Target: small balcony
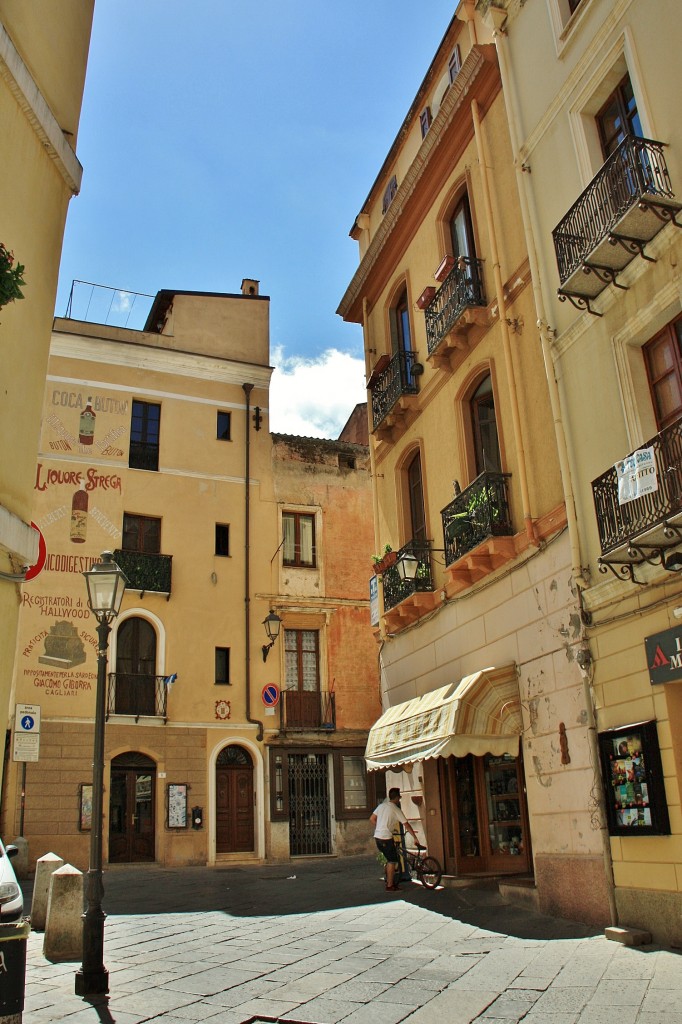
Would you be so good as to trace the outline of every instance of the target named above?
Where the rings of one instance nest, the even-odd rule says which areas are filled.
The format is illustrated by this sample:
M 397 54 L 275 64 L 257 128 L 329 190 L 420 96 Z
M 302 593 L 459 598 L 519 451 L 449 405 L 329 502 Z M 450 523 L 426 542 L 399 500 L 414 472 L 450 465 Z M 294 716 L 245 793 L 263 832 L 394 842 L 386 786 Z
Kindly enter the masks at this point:
M 164 595 L 169 599 L 171 593 L 172 555 L 153 554 L 142 552 L 136 552 L 117 549 L 114 553 L 114 559 L 127 577 L 129 589 L 144 592 L 152 592 Z
M 616 276 L 638 255 L 647 260 L 653 261 L 644 251 L 646 243 L 653 239 L 663 227 L 672 222 L 681 227 L 674 217 L 682 205 L 675 200 L 663 151 L 663 143 L 628 135 L 619 145 L 553 232 L 560 281 L 559 298 L 564 302 L 567 298 L 577 308 L 598 315 L 591 307 L 590 302 L 611 284 L 623 289 Z
M 447 588 L 449 594 L 464 589 L 495 570 L 515 556 L 516 552 L 513 535 L 508 489 L 510 474 L 484 471 L 441 511 L 446 564 L 449 582 Z
M 167 687 L 165 677 L 160 675 L 117 673 L 110 673 L 108 677 L 107 702 L 107 719 L 112 715 L 123 715 L 134 716 L 136 721 L 141 717 L 156 717 L 167 721 Z
M 640 449 L 613 466 L 591 483 L 601 549 L 600 572 L 610 571 L 618 578 L 641 582 L 635 578 L 634 567 L 645 563 L 675 570 L 682 568 L 682 556 L 669 559 L 669 549 L 682 547 L 682 420 L 678 420 L 642 445 Z M 647 451 L 653 450 L 653 461 Z
M 422 365 L 416 361 L 416 353 L 412 351 L 400 351 L 391 357 L 384 368 L 377 375 L 370 378 L 373 429 L 380 439 L 390 439 L 394 427 L 407 426 L 406 422 L 411 406 L 411 397 L 418 394 L 418 377 L 423 371 Z
M 431 545 L 429 541 L 411 540 L 398 551 L 396 563 L 382 573 L 384 618 L 389 629 L 396 629 L 418 619 L 436 606 L 437 602 L 434 590 L 431 556 Z M 415 579 L 402 580 L 397 564 L 403 554 L 414 555 L 419 561 Z
M 317 691 L 301 691 L 292 689 L 283 691 L 281 695 L 281 726 L 283 731 L 334 731 L 336 727 L 335 706 L 335 694 Z
M 455 352 L 465 350 L 469 347 L 468 334 L 472 328 L 486 326 L 488 317 L 483 312 L 486 306 L 481 260 L 459 257 L 425 310 L 425 321 L 429 359 L 439 365 L 449 364 L 451 355 Z

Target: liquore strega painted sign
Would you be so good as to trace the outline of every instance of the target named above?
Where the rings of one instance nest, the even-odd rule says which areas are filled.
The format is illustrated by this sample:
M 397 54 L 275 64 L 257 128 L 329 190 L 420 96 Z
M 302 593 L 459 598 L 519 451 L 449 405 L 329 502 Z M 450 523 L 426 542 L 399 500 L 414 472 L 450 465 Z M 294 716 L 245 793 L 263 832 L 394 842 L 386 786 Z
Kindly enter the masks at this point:
M 682 628 L 673 628 L 645 638 L 645 648 L 651 685 L 662 684 L 682 679 Z

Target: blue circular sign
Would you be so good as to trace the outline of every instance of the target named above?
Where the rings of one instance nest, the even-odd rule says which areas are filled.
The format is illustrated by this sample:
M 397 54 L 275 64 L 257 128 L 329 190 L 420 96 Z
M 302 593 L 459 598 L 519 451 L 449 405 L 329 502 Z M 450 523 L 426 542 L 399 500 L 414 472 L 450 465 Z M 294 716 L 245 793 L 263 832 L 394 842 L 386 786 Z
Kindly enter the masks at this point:
M 35 721 L 33 717 L 29 715 L 24 715 L 21 720 L 21 726 L 23 730 L 28 731 L 32 730 L 35 724 Z
M 263 704 L 267 707 L 274 707 L 278 704 L 280 696 L 279 685 L 272 683 L 263 687 L 262 694 L 262 698 Z

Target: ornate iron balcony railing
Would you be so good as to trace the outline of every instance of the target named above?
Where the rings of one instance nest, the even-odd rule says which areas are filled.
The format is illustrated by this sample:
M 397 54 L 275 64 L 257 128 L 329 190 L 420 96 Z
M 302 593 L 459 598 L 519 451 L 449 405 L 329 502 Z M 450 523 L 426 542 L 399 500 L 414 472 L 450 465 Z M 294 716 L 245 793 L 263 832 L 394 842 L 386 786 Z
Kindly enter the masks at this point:
M 674 196 L 663 151 L 664 143 L 627 135 L 554 230 L 553 236 L 560 281 L 562 285 L 579 269 L 596 246 L 606 239 L 624 215 L 639 202 L 654 197 L 671 200 Z M 634 244 L 632 256 L 638 251 L 637 240 L 624 238 L 624 242 Z M 665 216 L 663 208 L 660 212 L 663 222 L 672 218 Z
M 465 555 L 487 539 L 494 536 L 511 536 L 513 532 L 508 493 L 508 484 L 511 474 L 485 471 L 457 496 L 441 511 L 446 565 L 450 565 Z
M 172 568 L 172 555 L 155 554 L 117 549 L 114 553 L 114 559 L 127 577 L 129 589 L 147 592 L 157 592 L 170 596 L 171 590 Z
M 333 693 L 314 691 L 284 690 L 281 695 L 282 703 L 282 730 L 328 730 L 332 731 L 336 729 L 335 706 L 335 697 Z
M 129 452 L 129 467 L 131 468 L 152 471 L 158 471 L 159 451 L 159 446 L 156 444 L 131 440 Z
M 384 611 L 388 611 L 416 592 L 429 592 L 434 590 L 431 563 L 431 545 L 429 541 L 419 541 L 412 539 L 397 552 L 397 561 L 404 554 L 408 553 L 415 556 L 419 561 L 416 578 L 412 580 L 402 580 L 397 567 L 397 562 L 382 574 Z
M 130 715 L 137 719 L 141 716 L 167 718 L 167 696 L 168 688 L 165 681 L 166 677 L 159 675 L 123 673 L 116 672 L 108 674 L 107 719 L 111 714 Z
M 484 307 L 486 303 L 483 287 L 482 265 L 479 259 L 459 258 L 432 300 L 425 310 L 425 320 L 428 351 L 430 356 L 451 330 L 466 308 L 471 306 Z
M 615 466 L 611 466 L 606 472 L 592 482 L 592 488 L 602 555 L 606 555 L 658 526 L 663 526 L 669 518 L 682 513 L 682 420 L 679 420 L 646 442 L 640 448 L 654 448 L 657 472 L 657 490 L 619 505 L 618 476 Z
M 389 413 L 403 394 L 418 394 L 416 353 L 411 351 L 400 351 L 393 356 L 383 372 L 379 376 L 372 388 L 372 407 L 373 425 L 375 429 L 379 426 Z

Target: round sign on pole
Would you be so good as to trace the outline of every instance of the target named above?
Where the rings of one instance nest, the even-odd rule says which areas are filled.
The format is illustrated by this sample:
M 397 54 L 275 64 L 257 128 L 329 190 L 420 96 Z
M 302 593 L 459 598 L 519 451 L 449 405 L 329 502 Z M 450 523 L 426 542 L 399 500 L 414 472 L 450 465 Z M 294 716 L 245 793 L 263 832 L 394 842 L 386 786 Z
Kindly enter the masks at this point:
M 263 687 L 262 694 L 262 701 L 265 707 L 274 708 L 279 703 L 280 695 L 280 690 L 278 684 L 271 683 Z
M 38 559 L 35 564 L 29 567 L 25 576 L 26 581 L 32 580 L 40 573 L 44 566 L 46 559 L 46 543 L 43 534 L 35 523 L 31 522 L 31 527 L 39 534 L 39 548 Z

